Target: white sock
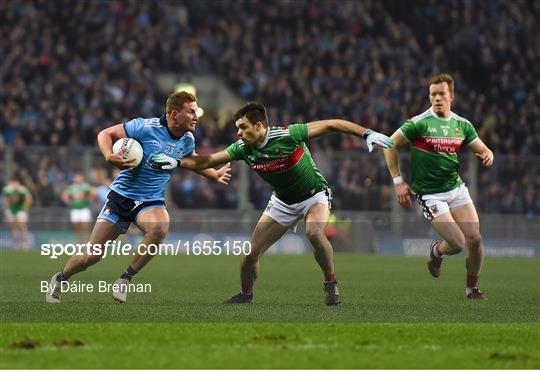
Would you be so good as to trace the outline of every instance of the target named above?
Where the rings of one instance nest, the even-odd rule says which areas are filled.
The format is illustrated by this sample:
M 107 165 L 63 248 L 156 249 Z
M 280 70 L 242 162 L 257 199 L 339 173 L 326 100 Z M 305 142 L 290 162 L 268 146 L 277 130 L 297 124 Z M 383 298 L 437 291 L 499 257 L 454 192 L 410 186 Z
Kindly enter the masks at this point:
M 432 251 L 435 257 L 440 258 L 444 257 L 443 256 L 443 254 L 438 252 L 436 248 L 441 246 L 439 245 L 442 243 L 437 243 L 437 244 L 433 246 Z
M 469 288 L 468 286 L 466 289 L 466 295 L 467 295 L 473 292 L 474 289 L 477 289 L 477 287 Z

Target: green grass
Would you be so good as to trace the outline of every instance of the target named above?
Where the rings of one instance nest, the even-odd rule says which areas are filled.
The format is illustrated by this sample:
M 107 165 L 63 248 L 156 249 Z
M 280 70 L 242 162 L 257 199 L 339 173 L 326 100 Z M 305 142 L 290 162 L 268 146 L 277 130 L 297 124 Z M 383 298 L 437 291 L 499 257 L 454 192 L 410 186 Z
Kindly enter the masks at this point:
M 473 302 L 465 299 L 463 291 L 465 273 L 463 256 L 445 260 L 442 278 L 432 279 L 426 271 L 425 259 L 345 254 L 336 255 L 336 267 L 343 299 L 342 305 L 328 308 L 323 303 L 321 276 L 312 256 L 264 256 L 261 265 L 261 275 L 256 285 L 255 303 L 248 305 L 223 305 L 222 301 L 238 291 L 239 257 L 158 257 L 136 277 L 136 283 L 151 283 L 152 293 L 130 293 L 126 304 L 113 303 L 108 293 L 67 293 L 60 304 L 45 304 L 39 285 L 40 280 L 46 280 L 65 263 L 65 259 L 51 260 L 34 253 L 1 252 L 0 309 L 1 313 L 0 368 L 382 368 L 540 368 L 540 261 L 536 259 L 487 259 L 480 284 L 490 300 L 483 302 Z M 71 280 L 97 284 L 98 280 L 114 281 L 130 261 L 125 257 L 109 257 Z

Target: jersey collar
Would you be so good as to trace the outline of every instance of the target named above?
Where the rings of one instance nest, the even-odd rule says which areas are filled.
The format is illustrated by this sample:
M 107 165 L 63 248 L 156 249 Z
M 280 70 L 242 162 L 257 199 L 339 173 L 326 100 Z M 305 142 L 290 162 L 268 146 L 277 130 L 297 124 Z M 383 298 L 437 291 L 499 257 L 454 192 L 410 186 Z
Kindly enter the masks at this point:
M 269 136 L 270 128 L 268 125 L 267 128 L 264 141 L 263 142 L 260 146 L 257 146 L 257 149 L 261 149 L 265 147 L 268 142 Z
M 445 121 L 447 122 L 451 120 L 453 116 L 453 112 L 450 112 L 450 117 L 448 118 L 444 118 L 439 116 L 433 111 L 433 107 L 431 107 L 430 110 L 431 115 L 440 120 Z
M 167 130 L 167 131 L 172 139 L 177 140 L 181 138 L 183 136 L 176 136 L 172 133 L 168 127 L 166 119 L 166 115 L 162 115 L 159 120 L 160 124 L 164 126 Z

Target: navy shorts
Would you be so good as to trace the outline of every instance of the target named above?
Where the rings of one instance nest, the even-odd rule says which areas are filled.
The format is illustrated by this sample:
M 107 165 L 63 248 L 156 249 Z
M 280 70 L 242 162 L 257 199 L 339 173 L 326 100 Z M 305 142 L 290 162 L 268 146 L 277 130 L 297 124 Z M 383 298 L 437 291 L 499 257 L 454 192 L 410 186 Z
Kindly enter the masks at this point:
M 107 196 L 108 199 L 97 218 L 106 220 L 116 225 L 121 232 L 125 233 L 132 222 L 136 222 L 137 216 L 142 212 L 148 209 L 158 207 L 165 208 L 165 204 L 163 200 L 145 201 L 138 201 L 123 196 L 116 192 L 111 190 Z

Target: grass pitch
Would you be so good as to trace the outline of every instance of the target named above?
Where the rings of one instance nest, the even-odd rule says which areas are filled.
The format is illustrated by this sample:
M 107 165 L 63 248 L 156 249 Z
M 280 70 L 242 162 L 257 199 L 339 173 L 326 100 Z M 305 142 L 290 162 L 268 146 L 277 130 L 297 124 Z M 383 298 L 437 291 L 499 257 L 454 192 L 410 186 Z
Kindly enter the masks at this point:
M 442 278 L 434 279 L 429 276 L 423 259 L 393 256 L 377 256 L 346 254 L 336 254 L 336 269 L 344 303 L 336 307 L 324 306 L 320 271 L 311 256 L 264 256 L 261 265 L 261 274 L 255 289 L 255 302 L 250 305 L 227 305 L 220 303 L 239 290 L 239 257 L 178 256 L 156 257 L 135 279 L 135 283 L 151 283 L 152 293 L 130 293 L 126 304 L 115 304 L 108 293 L 67 293 L 60 304 L 45 304 L 39 281 L 46 280 L 63 266 L 65 259 L 51 260 L 36 253 L 14 253 L 1 251 L 1 313 L 0 368 L 378 368 L 540 368 L 540 261 L 536 259 L 487 259 L 480 285 L 490 300 L 483 302 L 471 302 L 464 297 L 465 268 L 463 256 L 445 259 Z M 98 280 L 114 281 L 129 263 L 127 257 L 108 257 L 101 262 L 70 280 L 97 284 Z

